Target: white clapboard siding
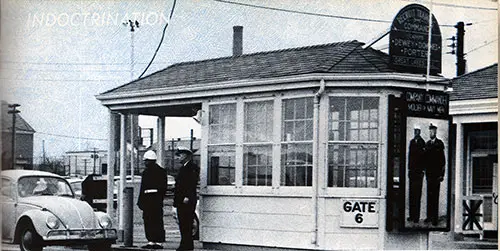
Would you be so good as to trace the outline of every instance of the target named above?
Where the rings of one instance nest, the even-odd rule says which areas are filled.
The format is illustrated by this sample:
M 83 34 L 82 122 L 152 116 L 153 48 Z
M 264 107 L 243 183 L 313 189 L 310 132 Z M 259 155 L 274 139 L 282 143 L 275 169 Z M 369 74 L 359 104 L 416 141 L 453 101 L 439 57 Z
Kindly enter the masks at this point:
M 368 233 L 351 234 L 349 233 L 344 234 L 340 233 L 335 234 L 325 234 L 325 245 L 327 250 L 357 250 L 366 249 L 375 250 L 379 249 L 377 246 L 379 235 L 378 234 Z

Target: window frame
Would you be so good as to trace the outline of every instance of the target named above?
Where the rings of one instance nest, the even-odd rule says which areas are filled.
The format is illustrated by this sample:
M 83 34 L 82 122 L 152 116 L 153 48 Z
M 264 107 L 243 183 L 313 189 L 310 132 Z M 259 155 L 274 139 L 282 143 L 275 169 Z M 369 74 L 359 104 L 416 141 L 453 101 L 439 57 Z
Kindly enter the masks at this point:
M 274 187 L 274 160 L 275 158 L 273 149 L 274 145 L 274 134 L 276 133 L 275 124 L 276 119 L 275 115 L 276 105 L 275 99 L 267 97 L 261 98 L 251 98 L 242 100 L 242 106 L 243 110 L 242 115 L 242 140 L 241 144 L 242 146 L 242 159 L 241 176 L 242 174 L 241 186 L 247 189 L 253 189 L 248 187 L 258 187 L 262 188 L 269 187 Z M 247 168 L 245 166 L 245 151 L 246 147 L 258 147 L 261 146 L 265 146 L 270 147 L 271 165 L 271 183 L 268 185 L 245 185 L 244 182 L 245 181 L 244 172 Z M 247 104 L 256 103 L 261 102 L 270 102 L 272 107 L 270 108 L 272 118 L 270 123 L 271 135 L 270 141 L 246 141 L 246 126 Z
M 354 196 L 359 197 L 360 195 L 372 197 L 377 196 L 381 197 L 381 192 L 384 188 L 380 185 L 387 179 L 382 174 L 385 169 L 386 160 L 384 160 L 387 152 L 386 145 L 382 141 L 387 138 L 386 132 L 387 126 L 387 120 L 382 115 L 388 108 L 388 93 L 374 92 L 365 92 L 361 93 L 357 92 L 345 92 L 336 89 L 334 93 L 328 93 L 324 98 L 324 102 L 320 105 L 325 108 L 320 115 L 324 120 L 325 127 L 323 132 L 320 131 L 320 137 L 323 137 L 324 141 L 319 143 L 325 145 L 324 156 L 324 169 L 322 185 L 326 190 L 326 197 L 343 196 Z M 330 120 L 330 99 L 333 98 L 378 98 L 378 127 L 377 129 L 378 137 L 376 141 L 350 141 L 330 140 L 329 134 Z M 377 146 L 377 157 L 375 174 L 376 173 L 376 187 L 328 187 L 329 158 L 330 144 L 337 144 L 368 144 Z
M 281 130 L 279 135 L 279 142 L 277 143 L 279 147 L 279 154 L 280 164 L 278 167 L 280 174 L 278 178 L 278 186 L 282 189 L 289 190 L 294 193 L 303 194 L 308 191 L 305 189 L 312 189 L 312 181 L 310 186 L 290 186 L 282 185 L 281 181 L 283 169 L 285 168 L 281 163 L 282 153 L 284 145 L 303 144 L 310 144 L 312 148 L 314 147 L 314 125 L 320 121 L 314 121 L 314 113 L 310 119 L 312 120 L 312 125 L 311 140 L 296 140 L 286 141 L 286 135 L 284 140 L 283 137 L 283 132 L 285 129 L 284 108 L 286 100 L 303 99 L 312 99 L 312 112 L 314 112 L 314 95 L 300 94 L 295 94 L 281 98 L 280 111 L 281 118 L 280 118 L 279 122 Z M 311 171 L 311 175 L 315 174 L 314 173 L 314 164 L 311 159 L 312 170 Z M 314 153 L 314 149 L 311 150 L 311 155 L 315 154 Z M 307 129 L 306 122 L 305 125 L 305 129 Z M 319 169 L 319 162 L 317 166 Z M 304 135 L 307 135 L 306 131 Z M 303 119 L 305 122 L 306 118 Z M 321 118 L 321 111 L 320 116 Z M 320 144 L 320 142 L 317 143 Z
M 207 140 L 205 145 L 206 157 L 205 165 L 207 166 L 206 177 L 206 186 L 209 190 L 211 188 L 219 189 L 223 189 L 223 190 L 237 186 L 237 179 L 238 175 L 237 174 L 238 170 L 237 165 L 238 165 L 237 156 L 238 155 L 237 150 L 237 137 L 238 118 L 237 120 L 238 114 L 238 102 L 235 100 L 226 100 L 222 101 L 209 102 L 206 106 L 206 132 Z M 235 173 L 235 185 L 231 185 L 210 184 L 210 171 L 207 169 L 210 163 L 209 148 L 212 147 L 234 147 L 235 169 L 234 173 Z M 234 142 L 211 143 L 209 139 L 210 139 L 211 128 L 210 127 L 210 110 L 212 106 L 226 105 L 231 104 L 235 105 L 235 129 Z

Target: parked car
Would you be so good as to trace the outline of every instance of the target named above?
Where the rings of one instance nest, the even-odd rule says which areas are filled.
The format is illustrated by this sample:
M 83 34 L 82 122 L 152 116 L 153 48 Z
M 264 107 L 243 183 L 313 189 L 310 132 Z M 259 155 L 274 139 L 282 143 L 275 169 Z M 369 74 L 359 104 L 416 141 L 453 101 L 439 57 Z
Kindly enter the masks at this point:
M 196 204 L 195 212 L 195 216 L 193 220 L 192 234 L 193 238 L 193 239 L 198 240 L 199 238 L 199 203 Z M 179 223 L 177 213 L 177 208 L 173 207 L 172 208 L 172 212 L 171 210 L 172 215 L 175 220 L 178 225 Z
M 74 193 L 68 182 L 59 175 L 41 171 L 23 170 L 7 170 L 1 172 L 2 184 L 0 202 L 2 206 L 2 239 L 7 242 L 19 244 L 21 250 L 42 250 L 44 246 L 55 245 L 71 246 L 76 245 L 87 245 L 89 250 L 110 250 L 112 243 L 116 243 L 117 231 L 112 226 L 112 219 L 105 212 L 95 212 L 89 204 L 74 198 Z
M 76 177 L 72 177 L 70 178 L 66 178 L 66 179 L 70 185 L 74 193 L 76 199 L 81 199 L 82 191 L 82 183 L 84 179 L 82 178 Z

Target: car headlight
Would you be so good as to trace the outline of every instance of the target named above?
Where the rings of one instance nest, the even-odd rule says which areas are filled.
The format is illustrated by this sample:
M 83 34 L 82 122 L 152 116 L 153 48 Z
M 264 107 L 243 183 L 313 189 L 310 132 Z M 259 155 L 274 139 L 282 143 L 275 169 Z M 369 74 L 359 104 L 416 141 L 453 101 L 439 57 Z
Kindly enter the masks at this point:
M 60 221 L 53 215 L 48 215 L 46 219 L 46 225 L 51 229 L 58 229 L 60 225 Z
M 107 215 L 100 215 L 98 219 L 99 223 L 99 225 L 103 228 L 108 229 L 106 228 L 111 228 L 112 224 L 112 222 L 111 218 Z

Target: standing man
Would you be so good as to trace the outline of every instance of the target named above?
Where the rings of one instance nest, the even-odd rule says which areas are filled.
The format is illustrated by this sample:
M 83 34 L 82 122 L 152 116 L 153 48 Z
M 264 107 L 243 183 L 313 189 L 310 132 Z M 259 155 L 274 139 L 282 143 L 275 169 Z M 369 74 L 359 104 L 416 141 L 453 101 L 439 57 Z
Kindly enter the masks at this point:
M 167 174 L 166 170 L 156 164 L 157 157 L 154 151 L 149 150 L 144 155 L 143 159 L 145 163 L 146 169 L 143 171 L 139 196 L 137 205 L 143 212 L 143 216 L 145 232 L 148 242 L 149 243 L 142 248 L 153 249 L 163 249 L 162 243 L 165 241 L 165 233 L 163 219 L 163 201 L 167 188 Z
M 193 163 L 192 158 L 193 152 L 189 149 L 183 147 L 179 147 L 176 152 L 176 155 L 182 166 L 181 167 L 176 178 L 173 206 L 177 208 L 177 212 L 179 223 L 179 227 L 181 234 L 181 241 L 177 251 L 184 250 L 194 250 L 192 231 L 192 224 L 194 219 L 197 200 L 197 185 L 199 178 L 199 167 Z
M 440 182 L 444 181 L 445 167 L 446 163 L 444 149 L 444 143 L 439 139 L 436 136 L 437 127 L 431 123 L 429 127 L 429 133 L 430 139 L 426 143 L 424 156 L 426 161 L 426 167 L 425 171 L 427 183 L 427 217 L 424 222 L 428 223 L 432 221 L 432 225 L 436 226 L 438 223 L 439 195 L 440 191 Z
M 409 193 L 409 217 L 406 219 L 409 221 L 413 221 L 414 223 L 418 223 L 420 218 L 420 209 L 421 201 L 422 187 L 424 172 L 424 154 L 425 142 L 420 135 L 421 130 L 419 126 L 415 124 L 414 131 L 414 138 L 410 142 L 409 146 L 408 165 Z

